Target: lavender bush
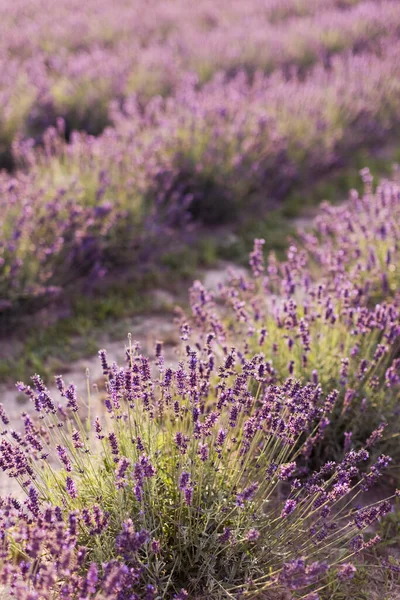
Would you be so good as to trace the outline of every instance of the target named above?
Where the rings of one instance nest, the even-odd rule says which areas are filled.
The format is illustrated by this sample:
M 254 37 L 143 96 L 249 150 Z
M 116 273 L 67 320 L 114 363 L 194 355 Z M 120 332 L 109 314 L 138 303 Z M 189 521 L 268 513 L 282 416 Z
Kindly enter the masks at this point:
M 379 536 L 364 538 L 363 531 L 392 510 L 389 499 L 359 509 L 351 508 L 357 495 L 374 484 L 391 459 L 383 454 L 362 476 L 359 469 L 369 459 L 369 450 L 350 450 L 340 462 L 328 461 L 316 473 L 306 470 L 304 459 L 338 400 L 335 388 L 324 394 L 320 385 L 287 379 L 280 385 L 269 384 L 269 365 L 261 351 L 250 360 L 239 359 L 234 347 L 222 357 L 211 333 L 203 345 L 188 345 L 177 369 L 165 367 L 160 343 L 153 364 L 129 344 L 126 366 L 108 365 L 106 351 L 99 352 L 107 382 L 103 408 L 77 399 L 75 387 L 56 378 L 62 402 L 51 397 L 39 376 L 33 376 L 33 388 L 20 383 L 18 388 L 29 396 L 37 412 L 37 420 L 24 413 L 21 433 L 7 430 L 8 419 L 3 411 L 1 417 L 5 426 L 0 445 L 1 468 L 20 483 L 27 496 L 23 504 L 8 498 L 0 503 L 1 539 L 0 580 L 19 598 L 114 598 L 118 599 L 193 598 L 254 598 L 290 589 L 294 598 L 317 598 L 316 590 L 324 589 L 329 574 L 343 580 L 353 577 L 359 554 L 379 541 Z
M 288 376 L 298 377 L 305 384 L 321 385 L 324 391 L 337 390 L 336 408 L 328 419 L 323 421 L 318 436 L 325 441 L 313 450 L 314 456 L 320 452 L 325 456 L 338 456 L 343 451 L 372 441 L 377 436 L 371 432 L 378 429 L 381 448 L 393 452 L 398 466 L 398 455 L 400 360 L 400 332 L 398 306 L 398 264 L 400 195 L 398 184 L 384 183 L 373 194 L 370 173 L 363 170 L 366 187 L 364 198 L 359 198 L 353 191 L 349 202 L 337 208 L 325 205 L 325 213 L 315 219 L 316 232 L 303 234 L 303 244 L 290 246 L 285 263 L 279 263 L 272 254 L 265 266 L 263 254 L 263 240 L 256 240 L 250 259 L 252 278 L 238 277 L 232 274 L 230 283 L 221 290 L 220 307 L 198 281 L 191 289 L 191 300 L 195 324 L 200 331 L 213 331 L 226 351 L 232 343 L 242 340 L 240 350 L 245 361 L 259 352 L 265 353 L 268 382 L 272 385 L 282 384 Z
M 102 138 L 102 154 L 98 156 L 98 145 L 93 138 L 74 138 L 69 146 L 62 139 L 64 122 L 59 121 L 59 131 L 49 128 L 44 137 L 43 155 L 35 157 L 36 168 L 12 178 L 3 173 L 0 179 L 3 215 L 0 248 L 0 310 L 24 307 L 24 303 L 43 301 L 43 297 L 60 292 L 63 287 L 84 276 L 86 283 L 97 280 L 115 265 L 145 266 L 149 257 L 154 254 L 171 231 L 171 226 L 184 221 L 186 212 L 174 210 L 172 205 L 165 211 L 157 209 L 157 201 L 146 205 L 143 170 L 146 164 L 146 177 L 153 177 L 156 166 L 144 149 L 138 147 L 133 155 L 124 157 L 124 162 L 115 161 L 117 146 L 112 144 L 117 136 L 111 131 Z M 30 143 L 23 146 L 23 159 L 28 161 L 33 154 Z M 49 164 L 50 158 L 57 152 L 58 162 Z M 110 146 L 106 153 L 107 139 Z

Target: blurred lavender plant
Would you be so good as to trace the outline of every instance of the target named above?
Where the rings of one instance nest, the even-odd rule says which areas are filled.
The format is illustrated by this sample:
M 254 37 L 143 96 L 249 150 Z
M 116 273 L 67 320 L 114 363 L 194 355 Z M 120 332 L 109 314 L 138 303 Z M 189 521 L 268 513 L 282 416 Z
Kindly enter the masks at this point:
M 136 259 L 137 264 L 172 227 L 186 222 L 189 217 L 212 224 L 239 218 L 251 208 L 264 215 L 272 202 L 282 201 L 294 186 L 327 172 L 361 147 L 384 143 L 399 125 L 399 42 L 388 40 L 379 45 L 378 53 L 370 51 L 332 57 L 327 68 L 319 62 L 303 77 L 289 77 L 280 70 L 266 76 L 263 69 L 220 71 L 202 85 L 199 75 L 184 69 L 170 97 L 152 96 L 144 103 L 139 93 L 131 95 L 114 91 L 105 93 L 111 106 L 105 122 L 114 123 L 98 137 L 70 132 L 78 125 L 53 106 L 54 101 L 41 91 L 45 133 L 40 133 L 40 141 L 15 133 L 11 136 L 14 159 L 20 168 L 12 175 L 1 174 L 0 273 L 1 307 L 12 307 L 23 301 L 63 286 L 70 276 L 95 276 L 114 264 Z M 72 81 L 90 61 L 81 58 L 71 75 Z M 46 71 L 43 65 L 31 70 L 38 82 Z M 42 113 L 37 111 L 31 117 L 34 130 Z M 382 15 L 389 23 L 396 22 L 391 13 L 383 11 Z M 99 55 L 95 51 L 96 64 L 110 64 Z M 100 114 L 91 105 L 84 109 L 89 115 Z M 94 90 L 92 84 L 85 84 L 85 89 Z M 28 89 L 22 95 L 31 97 Z
M 113 3 L 88 1 L 83 12 L 76 1 L 59 1 L 56 14 L 51 0 L 42 0 L 28 7 L 24 3 L 0 4 L 0 13 L 3 24 L 0 46 L 0 92 L 5 113 L 0 126 L 0 148 L 9 155 L 14 137 L 19 134 L 40 140 L 45 129 L 59 117 L 65 118 L 68 132 L 81 128 L 93 134 L 99 134 L 110 121 L 108 106 L 112 99 L 120 101 L 137 92 L 144 103 L 156 95 L 173 95 L 181 80 L 189 73 L 197 75 L 201 83 L 209 81 L 219 70 L 231 76 L 243 70 L 251 76 L 258 70 L 268 73 L 281 69 L 288 78 L 298 74 L 302 77 L 317 63 L 329 69 L 334 55 L 370 53 L 380 56 L 382 40 L 394 42 L 398 39 L 400 12 L 397 1 L 322 0 L 316 1 L 275 0 L 263 3 L 251 0 L 244 6 L 239 2 L 220 2 L 217 7 L 204 0 L 197 3 L 174 0 L 154 3 L 152 12 L 147 12 L 145 0 L 140 0 L 133 5 L 120 0 Z

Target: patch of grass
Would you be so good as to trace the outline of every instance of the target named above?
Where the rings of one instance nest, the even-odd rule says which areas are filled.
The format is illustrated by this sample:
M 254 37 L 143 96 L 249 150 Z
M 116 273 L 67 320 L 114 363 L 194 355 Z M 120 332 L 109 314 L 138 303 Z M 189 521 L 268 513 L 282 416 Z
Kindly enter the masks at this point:
M 98 350 L 100 337 L 113 327 L 115 322 L 125 317 L 129 317 L 139 314 L 146 314 L 152 310 L 151 297 L 148 290 L 142 280 L 142 289 L 137 282 L 118 285 L 114 284 L 102 291 L 102 295 L 95 297 L 80 294 L 70 300 L 70 316 L 58 319 L 51 324 L 32 322 L 17 334 L 23 338 L 22 346 L 9 356 L 0 359 L 0 382 L 14 382 L 21 379 L 28 379 L 33 373 L 38 372 L 47 380 L 56 372 L 61 372 L 64 366 L 73 361 L 95 354 Z
M 379 528 L 379 534 L 383 540 L 382 544 L 386 549 L 396 548 L 400 557 L 400 498 L 396 498 L 396 502 L 393 508 L 393 512 L 389 513 L 382 521 Z M 400 582 L 400 574 L 399 576 L 399 584 Z
M 399 598 L 400 588 L 395 579 L 394 575 L 387 572 L 387 570 L 380 567 L 373 563 L 359 567 L 354 579 L 346 583 L 340 583 L 332 578 L 332 580 L 324 591 L 321 591 L 321 600 L 396 600 Z
M 161 265 L 166 268 L 177 276 L 184 278 L 188 278 L 194 276 L 195 270 L 199 263 L 199 257 L 194 249 L 187 248 L 185 251 L 175 249 L 165 252 L 161 259 Z
M 316 206 L 322 201 L 326 200 L 333 203 L 343 200 L 347 197 L 350 189 L 357 189 L 360 193 L 362 189 L 362 183 L 359 172 L 367 165 L 372 175 L 379 178 L 391 175 L 393 164 L 400 160 L 400 148 L 389 146 L 382 155 L 362 148 L 350 158 L 348 164 L 317 180 L 311 185 L 304 184 L 297 190 L 292 191 L 286 199 L 281 209 L 282 215 L 288 218 L 297 218 L 304 209 Z
M 197 268 L 206 268 L 215 265 L 219 258 L 222 258 L 220 246 L 220 237 L 218 233 L 218 229 L 216 229 L 214 234 L 205 233 L 194 242 L 192 246 L 188 245 L 180 248 L 174 248 L 165 252 L 161 258 L 161 265 L 171 271 L 176 278 L 180 279 L 194 279 Z
M 281 210 L 273 210 L 263 219 L 259 219 L 255 217 L 248 218 L 237 230 L 236 234 L 224 238 L 219 242 L 218 251 L 218 256 L 226 260 L 237 262 L 243 265 L 248 265 L 248 255 L 252 247 L 255 238 L 264 238 L 266 243 L 264 247 L 267 253 L 272 250 L 276 252 L 278 256 L 282 256 L 288 244 L 288 238 L 295 235 L 295 228 L 288 218 L 284 216 Z

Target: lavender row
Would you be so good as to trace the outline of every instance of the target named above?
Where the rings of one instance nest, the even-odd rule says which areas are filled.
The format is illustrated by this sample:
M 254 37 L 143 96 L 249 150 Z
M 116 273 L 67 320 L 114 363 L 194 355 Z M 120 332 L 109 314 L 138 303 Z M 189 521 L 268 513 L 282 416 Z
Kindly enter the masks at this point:
M 242 339 L 241 352 L 244 360 L 261 351 L 268 358 L 267 375 L 270 385 L 279 384 L 289 376 L 297 377 L 305 384 L 321 385 L 327 394 L 334 386 L 336 410 L 315 435 L 324 441 L 313 447 L 312 454 L 313 460 L 341 455 L 343 451 L 367 443 L 372 429 L 377 428 L 383 451 L 391 453 L 397 466 L 400 458 L 397 440 L 400 423 L 399 397 L 400 389 L 400 320 L 398 308 L 399 294 L 400 189 L 398 184 L 382 183 L 374 194 L 370 174 L 367 169 L 363 173 L 366 184 L 365 195 L 360 199 L 355 191 L 343 207 L 324 206 L 324 213 L 316 219 L 314 232 L 303 234 L 303 243 L 290 245 L 286 261 L 279 263 L 272 253 L 265 265 L 262 250 L 264 240 L 257 240 L 250 261 L 253 277 L 248 279 L 232 275 L 231 283 L 223 288 L 219 304 L 197 281 L 190 292 L 195 325 L 206 335 L 211 329 L 225 350 Z
M 198 90 L 198 79 L 188 76 L 172 98 L 153 98 L 144 108 L 136 95 L 128 99 L 122 108 L 115 102 L 111 111 L 115 125 L 96 138 L 76 132 L 66 144 L 63 120 L 58 120 L 58 129 L 48 129 L 42 149 L 35 148 L 32 141 L 21 140 L 14 142 L 14 153 L 22 168 L 12 176 L 3 173 L 1 180 L 1 200 L 0 287 L 3 308 L 63 286 L 69 276 L 90 274 L 95 277 L 119 262 L 141 260 L 156 247 L 156 243 L 190 218 L 212 223 L 240 217 L 241 211 L 253 209 L 265 214 L 272 202 L 283 201 L 288 191 L 339 164 L 360 147 L 383 142 L 399 124 L 400 68 L 397 59 L 400 47 L 398 42 L 384 47 L 382 58 L 371 54 L 334 59 L 330 73 L 322 67 L 316 67 L 305 81 L 288 81 L 280 73 L 267 77 L 260 72 L 250 81 L 244 72 L 229 80 L 220 75 Z
M 157 94 L 172 95 L 188 73 L 196 75 L 200 83 L 208 82 L 218 70 L 232 76 L 244 68 L 250 75 L 261 68 L 266 74 L 281 68 L 289 78 L 305 72 L 314 64 L 320 63 L 329 68 L 334 55 L 345 52 L 380 52 L 380 41 L 390 39 L 396 44 L 400 22 L 400 7 L 394 0 L 348 3 L 348 9 L 343 11 L 343 2 L 305 3 L 277 3 L 290 14 L 296 5 L 300 15 L 282 23 L 268 23 L 269 16 L 278 14 L 276 2 L 265 5 L 255 0 L 249 3 L 225 3 L 217 7 L 208 3 L 156 2 L 153 11 L 148 11 L 143 3 L 132 4 L 121 1 L 117 3 L 86 3 L 84 12 L 79 10 L 70 2 L 58 3 L 55 17 L 54 4 L 43 1 L 33 8 L 21 3 L 3 9 L 3 34 L 0 38 L 0 98 L 4 109 L 0 129 L 0 150 L 5 165 L 12 160 L 11 145 L 17 134 L 40 141 L 43 131 L 61 116 L 66 122 L 68 130 L 81 129 L 97 135 L 110 122 L 109 103 L 113 100 L 122 101 L 133 93 L 138 93 L 143 102 Z

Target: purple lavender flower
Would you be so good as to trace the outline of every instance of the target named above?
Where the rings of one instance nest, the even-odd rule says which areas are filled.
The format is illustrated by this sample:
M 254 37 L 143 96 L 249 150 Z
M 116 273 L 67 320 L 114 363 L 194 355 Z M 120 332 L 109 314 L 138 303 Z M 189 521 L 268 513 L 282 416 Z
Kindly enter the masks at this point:
M 119 489 L 120 488 L 124 487 L 125 483 L 124 479 L 127 471 L 131 463 L 130 460 L 125 457 L 121 457 L 118 462 L 117 464 L 116 471 L 116 485 Z
M 76 386 L 72 385 L 71 385 L 66 389 L 65 393 L 65 397 L 66 397 L 68 401 L 67 403 L 67 407 L 71 409 L 74 413 L 78 411 L 78 406 L 76 390 Z
M 36 489 L 32 486 L 29 487 L 28 495 L 28 499 L 27 504 L 30 511 L 36 516 L 38 516 L 40 511 L 39 500 L 39 495 Z
M 185 435 L 180 432 L 177 432 L 174 437 L 174 441 L 177 447 L 182 455 L 186 454 L 188 446 L 190 439 L 189 437 Z
M 285 518 L 291 514 L 295 511 L 297 505 L 296 501 L 292 499 L 288 499 L 285 503 L 284 507 L 281 513 L 281 518 Z
M 72 478 L 68 476 L 66 479 L 66 490 L 70 497 L 73 498 L 77 498 L 78 494 L 75 482 Z
M 367 440 L 366 442 L 366 446 L 367 448 L 372 446 L 375 445 L 378 440 L 382 438 L 383 432 L 386 427 L 387 427 L 387 423 L 381 423 L 377 429 L 373 432 Z
M 70 460 L 67 454 L 67 449 L 59 445 L 57 445 L 56 450 L 57 448 L 58 455 L 65 468 L 67 472 L 71 472 L 72 470 L 72 465 Z
M 371 525 L 381 518 L 385 516 L 392 511 L 392 504 L 388 501 L 384 501 L 374 506 L 360 510 L 354 517 L 354 521 L 356 525 L 359 529 L 363 529 Z
M 344 563 L 338 566 L 337 575 L 339 579 L 339 580 L 343 581 L 348 580 L 353 578 L 356 572 L 356 570 L 355 566 L 351 563 Z
M 289 589 L 294 590 L 302 589 L 309 585 L 313 584 L 326 574 L 328 567 L 327 563 L 323 562 L 317 562 L 307 565 L 304 558 L 299 558 L 285 563 L 279 575 L 279 582 L 284 585 Z
M 86 576 L 85 583 L 87 594 L 94 594 L 96 591 L 96 587 L 98 580 L 98 568 L 96 564 L 97 563 L 91 563 L 88 568 Z
M 293 476 L 294 473 L 296 469 L 296 464 L 295 462 L 291 462 L 284 465 L 281 465 L 279 469 L 278 474 L 279 479 L 284 480 L 286 480 Z
M 199 443 L 198 453 L 202 462 L 204 462 L 208 460 L 209 456 L 209 448 L 207 444 L 205 443 Z
M 102 429 L 102 427 L 100 423 L 99 417 L 96 417 L 95 424 L 95 429 L 97 436 L 98 439 L 104 439 L 104 435 L 101 435 Z
M 258 529 L 252 528 L 247 532 L 246 537 L 248 541 L 252 541 L 253 542 L 257 540 L 260 536 L 260 533 Z
M 104 375 L 108 375 L 109 371 L 109 366 L 107 360 L 107 354 L 106 350 L 102 349 L 103 350 L 99 350 L 98 355 L 99 355 Z
M 115 433 L 111 432 L 108 437 L 109 443 L 111 448 L 111 452 L 114 456 L 114 461 L 118 463 L 119 449 L 117 438 Z
M 8 425 L 10 421 L 4 409 L 3 404 L 0 404 L 0 418 L 4 425 Z
M 81 439 L 80 433 L 79 431 L 75 429 L 72 433 L 71 435 L 73 442 L 75 448 L 78 449 L 84 448 L 84 444 Z
M 225 527 L 223 533 L 219 536 L 218 541 L 221 543 L 225 543 L 227 542 L 231 539 L 232 533 L 231 529 L 229 527 Z
M 246 502 L 251 501 L 257 491 L 259 484 L 255 482 L 249 486 L 242 492 L 236 495 L 236 505 L 242 508 L 244 507 Z
M 184 490 L 188 485 L 190 481 L 190 473 L 186 471 L 183 471 L 180 476 L 179 483 L 179 488 L 180 490 Z
M 184 490 L 184 494 L 185 502 L 188 506 L 191 506 L 193 498 L 193 493 L 194 489 L 193 486 L 189 485 L 187 485 Z
M 344 432 L 345 441 L 344 442 L 344 451 L 347 452 L 349 451 L 351 447 L 351 443 L 353 434 L 353 432 Z
M 189 596 L 188 592 L 184 589 L 181 589 L 179 593 L 178 594 L 174 594 L 173 599 L 174 600 L 188 600 Z
M 216 442 L 216 446 L 221 447 L 224 443 L 226 439 L 227 433 L 227 431 L 221 428 L 218 432 Z
M 135 530 L 132 519 L 129 519 L 122 524 L 122 531 L 116 539 L 116 548 L 124 557 L 127 560 L 137 553 L 140 548 L 145 544 L 148 539 L 149 535 L 146 530 L 136 531 Z
M 254 248 L 250 255 L 250 264 L 254 277 L 257 278 L 261 276 L 263 272 L 265 267 L 264 268 L 263 246 L 265 243 L 265 239 L 254 239 Z
M 191 332 L 190 326 L 187 324 L 189 323 L 185 323 L 181 325 L 181 339 L 184 340 L 188 340 L 190 335 L 190 330 Z

